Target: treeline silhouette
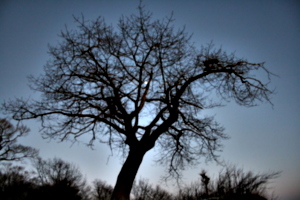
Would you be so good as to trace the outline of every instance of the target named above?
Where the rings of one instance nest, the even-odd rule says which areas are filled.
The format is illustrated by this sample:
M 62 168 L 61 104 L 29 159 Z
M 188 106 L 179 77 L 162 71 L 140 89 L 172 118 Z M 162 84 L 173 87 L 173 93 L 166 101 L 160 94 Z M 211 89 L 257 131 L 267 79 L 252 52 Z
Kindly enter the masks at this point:
M 41 158 L 32 159 L 32 166 L 27 166 L 13 165 L 11 162 L 1 163 L 0 168 L 0 200 L 38 200 L 42 199 L 47 200 L 67 200 L 109 200 L 112 193 L 113 187 L 102 180 L 98 179 L 94 180 L 92 184 L 88 184 L 80 170 L 75 164 L 64 161 L 60 158 L 56 158 L 45 160 Z M 212 180 L 204 170 L 200 173 L 199 180 L 178 190 L 177 192 L 172 194 L 158 186 L 154 186 L 145 179 L 141 179 L 135 182 L 131 193 L 132 199 L 137 200 L 200 200 L 204 199 L 235 200 L 241 199 L 246 200 L 263 200 L 267 199 L 265 191 L 269 181 L 277 177 L 280 173 L 256 174 L 250 171 L 246 172 L 234 166 L 230 166 L 221 171 L 216 179 Z

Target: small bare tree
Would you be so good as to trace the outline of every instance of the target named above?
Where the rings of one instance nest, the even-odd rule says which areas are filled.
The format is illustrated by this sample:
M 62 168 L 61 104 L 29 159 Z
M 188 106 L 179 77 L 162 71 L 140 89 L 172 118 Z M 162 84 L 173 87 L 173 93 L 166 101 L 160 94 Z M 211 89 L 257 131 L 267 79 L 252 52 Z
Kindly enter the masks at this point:
M 134 196 L 136 200 L 148 200 L 152 199 L 152 186 L 147 179 L 140 179 L 139 181 L 134 183 L 132 191 L 132 193 Z
M 171 200 L 174 198 L 169 193 L 161 188 L 162 187 L 156 186 L 155 188 L 151 185 L 147 179 L 140 179 L 139 181 L 134 183 L 133 187 L 132 192 L 133 195 L 135 200 Z
M 109 200 L 111 196 L 113 191 L 113 187 L 109 185 L 103 181 L 96 179 L 97 180 L 93 181 L 93 196 L 95 200 Z
M 268 85 L 254 76 L 255 71 L 265 72 L 269 78 L 270 72 L 264 67 L 264 63 L 251 63 L 244 59 L 239 59 L 233 54 L 228 54 L 221 49 L 214 49 L 211 44 L 198 50 L 190 40 L 191 36 L 185 32 L 184 28 L 176 30 L 172 24 L 174 19 L 170 16 L 162 20 L 153 20 L 151 13 L 147 12 L 140 6 L 138 15 L 132 15 L 128 17 L 121 17 L 116 30 L 111 25 L 107 25 L 101 17 L 90 23 L 83 18 L 74 18 L 78 24 L 78 31 L 66 30 L 61 33 L 61 43 L 57 46 L 48 48 L 51 58 L 45 67 L 45 73 L 37 78 L 31 77 L 31 88 L 42 93 L 42 99 L 35 101 L 20 99 L 3 103 L 2 108 L 6 111 L 13 114 L 13 119 L 20 120 L 39 118 L 45 134 L 50 137 L 57 137 L 64 140 L 70 137 L 77 138 L 84 134 L 91 134 L 91 145 L 97 138 L 106 143 L 113 149 L 125 150 L 127 158 L 118 176 L 112 196 L 112 200 L 129 199 L 131 188 L 140 165 L 146 152 L 155 147 L 161 148 L 159 162 L 167 165 L 171 176 L 179 176 L 178 170 L 183 169 L 187 165 L 197 164 L 199 159 L 203 157 L 216 159 L 216 151 L 220 149 L 222 139 L 227 138 L 222 127 L 210 117 L 201 117 L 200 112 L 205 109 L 221 105 L 213 102 L 208 96 L 214 90 L 221 99 L 229 100 L 233 99 L 240 105 L 249 107 L 256 105 L 257 101 L 269 101 L 269 95 L 273 92 L 268 89 Z
M 207 172 L 205 170 L 201 170 L 203 171 L 199 174 L 201 177 L 201 181 L 203 186 L 205 190 L 205 195 L 207 195 L 208 197 L 209 193 L 209 189 L 208 184 L 209 186 L 210 179 L 207 175 Z
M 64 161 L 60 158 L 56 158 L 47 160 L 44 160 L 40 158 L 35 159 L 33 164 L 35 168 L 36 174 L 36 184 L 39 184 L 41 187 L 41 191 L 43 188 L 50 189 L 54 189 L 52 193 L 56 192 L 53 197 L 60 196 L 62 200 L 68 198 L 68 195 L 74 195 L 74 198 L 87 199 L 89 198 L 90 189 L 87 184 L 79 168 L 74 164 Z
M 280 172 L 263 173 L 255 173 L 251 171 L 245 172 L 242 168 L 238 168 L 233 165 L 227 165 L 224 169 L 220 171 L 219 175 L 214 179 L 210 178 L 205 170 L 200 173 L 201 179 L 181 189 L 178 193 L 175 199 L 178 200 L 188 200 L 209 199 L 232 200 L 232 199 L 253 200 L 266 200 L 268 195 L 266 194 L 266 190 L 270 189 L 269 185 L 272 180 L 279 177 Z
M 26 126 L 18 124 L 15 128 L 8 120 L 4 119 L 0 119 L 0 162 L 3 161 L 19 161 L 25 158 L 33 158 L 38 156 L 38 150 L 35 149 L 31 147 L 22 145 L 21 144 L 17 144 L 17 140 L 21 137 L 26 136 L 30 130 Z
M 273 179 L 278 178 L 281 172 L 276 172 L 257 174 L 251 171 L 245 172 L 242 168 L 238 168 L 235 166 L 230 165 L 223 169 L 219 174 L 214 184 L 214 190 L 216 195 L 220 197 L 226 197 L 229 199 L 234 197 L 238 197 L 242 199 L 263 199 L 266 194 L 266 190 L 268 189 L 268 185 Z

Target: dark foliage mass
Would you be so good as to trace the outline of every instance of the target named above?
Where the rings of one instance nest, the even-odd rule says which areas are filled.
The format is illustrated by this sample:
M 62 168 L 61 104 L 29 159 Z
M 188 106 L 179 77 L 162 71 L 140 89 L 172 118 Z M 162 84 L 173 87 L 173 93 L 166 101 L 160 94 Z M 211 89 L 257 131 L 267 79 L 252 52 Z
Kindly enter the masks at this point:
M 34 190 L 35 186 L 35 185 L 32 174 L 24 169 L 24 167 L 18 166 L 14 166 L 13 167 L 11 163 L 9 164 L 5 164 L 1 166 L 0 177 L 0 199 L 6 200 L 21 199 L 29 199 L 30 193 Z
M 152 15 L 139 5 L 139 14 L 126 17 L 121 17 L 116 27 L 106 24 L 102 16 L 93 21 L 88 21 L 83 18 L 74 18 L 78 26 L 77 30 L 64 30 L 60 35 L 61 41 L 58 45 L 49 47 L 50 59 L 45 66 L 44 74 L 38 77 L 30 77 L 31 88 L 41 93 L 41 98 L 37 100 L 30 100 L 18 99 L 4 103 L 1 108 L 8 114 L 12 114 L 14 119 L 21 120 L 39 118 L 46 137 L 63 139 L 72 138 L 76 139 L 84 134 L 91 134 L 91 146 L 96 139 L 108 144 L 111 148 L 120 150 L 126 154 L 127 158 L 119 174 L 113 193 L 112 199 L 118 200 L 123 199 L 128 200 L 136 174 L 146 152 L 155 147 L 161 149 L 157 162 L 167 166 L 170 177 L 180 177 L 180 171 L 188 165 L 197 165 L 200 158 L 217 159 L 216 153 L 221 147 L 221 141 L 227 138 L 224 132 L 224 128 L 214 121 L 213 117 L 204 117 L 200 115 L 202 110 L 219 106 L 219 102 L 233 100 L 239 105 L 248 107 L 256 105 L 260 101 L 270 102 L 269 96 L 274 92 L 268 88 L 268 83 L 256 78 L 255 73 L 265 74 L 268 79 L 271 74 L 265 67 L 263 62 L 259 63 L 254 63 L 227 53 L 223 50 L 214 48 L 212 44 L 199 48 L 191 41 L 191 35 L 187 33 L 184 28 L 176 29 L 173 24 L 174 20 L 172 16 L 159 20 L 154 20 Z M 214 92 L 220 98 L 215 102 L 208 96 Z
M 109 200 L 113 192 L 113 187 L 101 180 L 97 178 L 90 187 L 85 181 L 79 169 L 76 165 L 63 161 L 57 158 L 46 160 L 39 158 L 33 164 L 33 170 L 29 171 L 21 166 L 15 166 L 10 163 L 2 164 L 0 170 L 0 200 L 38 200 L 43 199 L 48 200 L 64 200 L 68 199 L 73 200 Z M 202 200 L 206 199 L 223 200 L 267 200 L 266 191 L 267 187 L 271 180 L 278 177 L 279 173 L 275 173 L 255 174 L 251 171 L 245 172 L 241 169 L 232 166 L 224 169 L 215 180 L 209 178 L 206 171 L 200 172 L 199 180 L 175 192 L 171 193 L 163 189 L 159 186 L 154 187 L 145 179 L 141 179 L 133 184 L 131 195 L 134 200 Z

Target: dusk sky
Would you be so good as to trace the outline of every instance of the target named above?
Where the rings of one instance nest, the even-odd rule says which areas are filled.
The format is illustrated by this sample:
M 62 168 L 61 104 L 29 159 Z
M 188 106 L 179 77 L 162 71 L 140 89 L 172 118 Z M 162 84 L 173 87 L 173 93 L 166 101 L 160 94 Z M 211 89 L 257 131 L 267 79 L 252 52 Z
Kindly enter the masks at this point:
M 221 160 L 258 173 L 267 172 L 282 171 L 281 175 L 272 185 L 274 190 L 283 200 L 293 196 L 300 198 L 300 64 L 300 1 L 268 1 L 246 0 L 234 1 L 160 0 L 143 0 L 147 10 L 153 12 L 153 19 L 161 19 L 174 13 L 175 25 L 179 28 L 185 25 L 187 32 L 193 34 L 192 40 L 199 49 L 204 45 L 213 41 L 216 47 L 221 47 L 229 53 L 234 51 L 237 57 L 244 58 L 251 62 L 265 62 L 265 66 L 280 77 L 273 77 L 269 88 L 276 89 L 276 93 L 272 97 L 273 106 L 266 103 L 260 103 L 257 107 L 247 108 L 236 105 L 233 101 L 223 107 L 206 111 L 202 114 L 215 115 L 215 119 L 225 127 L 230 139 L 223 142 L 224 148 L 219 154 Z M 55 46 L 60 39 L 58 35 L 66 26 L 70 29 L 75 29 L 76 25 L 72 16 L 79 16 L 83 14 L 86 19 L 92 20 L 102 15 L 109 24 L 116 26 L 118 18 L 123 15 L 137 14 L 137 7 L 140 0 L 102 0 L 86 1 L 72 0 L 30 1 L 0 0 L 0 102 L 18 97 L 31 98 L 38 98 L 40 94 L 32 92 L 28 86 L 27 76 L 32 74 L 36 76 L 43 73 L 43 67 L 49 59 L 48 50 L 48 44 Z M 31 129 L 30 135 L 19 141 L 23 144 L 31 146 L 40 150 L 40 156 L 45 159 L 56 157 L 72 162 L 78 165 L 89 182 L 97 178 L 114 185 L 123 161 L 116 152 L 112 154 L 108 146 L 96 142 L 93 151 L 81 143 L 61 142 L 54 140 L 44 140 L 39 130 L 40 125 L 38 121 L 31 120 L 23 122 Z M 164 183 L 160 182 L 161 176 L 165 174 L 166 168 L 156 165 L 152 158 L 160 151 L 156 149 L 147 153 L 139 170 L 137 178 L 148 178 L 153 185 L 159 184 L 164 188 L 170 191 L 174 190 L 174 182 Z M 215 178 L 222 167 L 213 162 L 206 163 L 204 159 L 199 166 L 188 168 L 183 173 L 183 182 L 188 183 L 199 179 L 199 172 L 203 169 L 207 170 L 209 175 Z M 262 74 L 256 74 L 259 79 Z

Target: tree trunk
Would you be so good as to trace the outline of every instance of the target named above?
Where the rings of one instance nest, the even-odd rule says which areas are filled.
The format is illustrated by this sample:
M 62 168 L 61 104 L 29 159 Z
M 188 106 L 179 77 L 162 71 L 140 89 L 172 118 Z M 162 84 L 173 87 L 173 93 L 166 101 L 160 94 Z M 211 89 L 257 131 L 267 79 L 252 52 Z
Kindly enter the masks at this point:
M 140 165 L 146 152 L 143 148 L 131 148 L 129 152 L 128 156 L 118 176 L 116 184 L 114 188 L 114 190 L 111 197 L 111 200 L 129 200 L 130 198 L 130 194 L 135 177 L 138 171 Z

